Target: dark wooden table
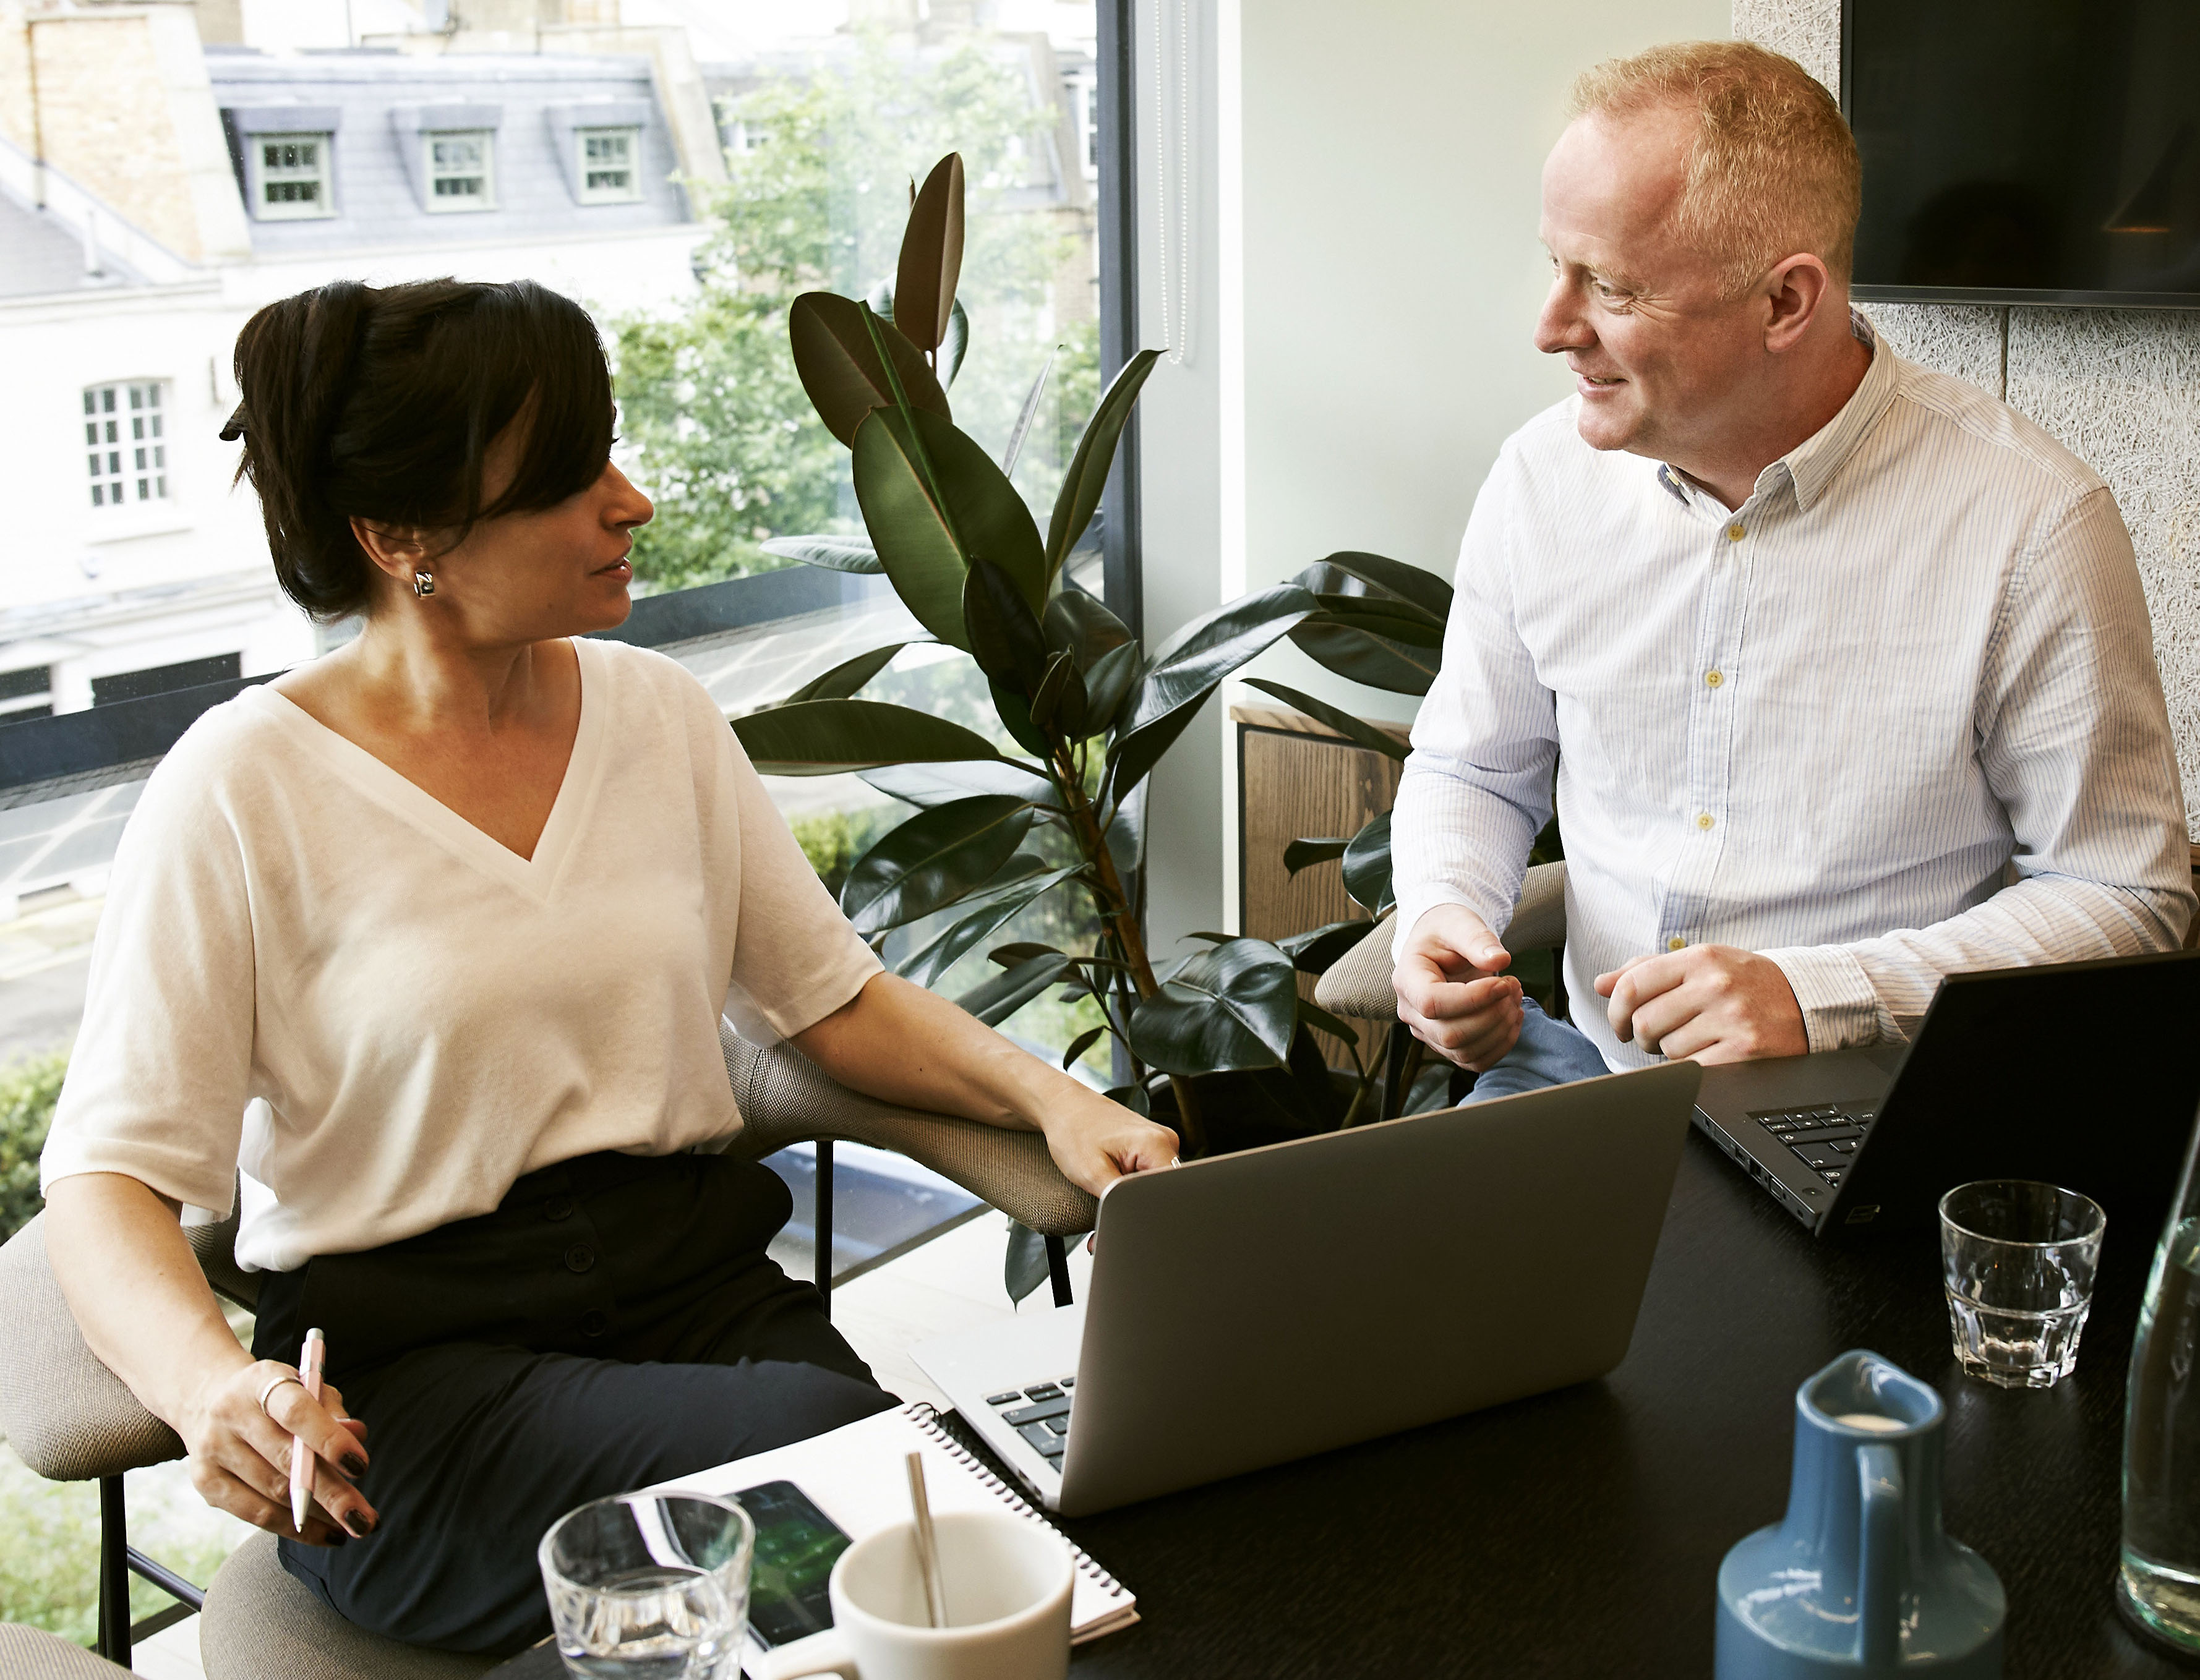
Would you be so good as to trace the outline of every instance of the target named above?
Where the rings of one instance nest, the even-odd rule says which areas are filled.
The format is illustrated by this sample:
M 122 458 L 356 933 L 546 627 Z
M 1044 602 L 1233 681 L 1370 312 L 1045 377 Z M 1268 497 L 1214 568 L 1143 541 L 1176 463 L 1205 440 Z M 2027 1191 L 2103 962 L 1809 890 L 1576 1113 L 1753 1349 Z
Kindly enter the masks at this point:
M 1998 1570 L 2010 1598 L 2005 1674 L 2057 1680 L 2190 1674 L 2128 1633 L 2114 1608 L 2123 1397 L 2131 1339 L 2159 1222 L 2111 1223 L 2076 1374 L 2050 1391 L 2006 1392 L 1961 1378 L 1951 1354 L 1934 1234 L 1888 1234 L 1858 1249 L 1818 1245 L 1701 1138 L 1691 1135 L 1630 1355 L 1608 1379 L 1063 1526 L 1138 1595 L 1143 1624 L 1077 1652 L 1074 1676 L 1220 1680 L 1225 1677 L 1707 1677 L 1711 1671 L 1716 1569 L 1734 1541 L 1782 1515 L 1789 1476 L 1793 1391 L 1803 1380 L 1846 1349 L 1870 1348 L 1936 1387 L 1947 1405 L 1946 1524 Z M 1465 1300 L 1430 1335 L 1475 1336 L 1476 1304 Z M 1472 1196 L 1462 1193 L 1459 1240 L 1472 1242 Z M 1289 1391 L 1248 1401 L 1290 1405 Z

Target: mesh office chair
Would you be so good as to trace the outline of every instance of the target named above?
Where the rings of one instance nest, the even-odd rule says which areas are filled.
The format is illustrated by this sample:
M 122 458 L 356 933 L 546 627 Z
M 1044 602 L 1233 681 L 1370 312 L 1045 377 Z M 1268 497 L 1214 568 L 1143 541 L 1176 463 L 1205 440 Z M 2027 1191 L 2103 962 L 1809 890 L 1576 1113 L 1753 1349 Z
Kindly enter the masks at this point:
M 272 1535 L 252 1537 L 225 1563 L 204 1594 L 127 1545 L 121 1492 L 125 1472 L 183 1456 L 183 1444 L 87 1348 L 69 1311 L 46 1255 L 41 1214 L 0 1249 L 0 1428 L 29 1467 L 50 1480 L 98 1480 L 102 1499 L 101 1653 L 129 1662 L 128 1575 L 134 1571 L 202 1611 L 201 1647 L 208 1680 L 464 1680 L 494 1665 L 493 1660 L 420 1649 L 364 1632 L 342 1619 L 280 1566 Z M 1056 1170 L 1043 1137 L 875 1102 L 840 1087 L 787 1044 L 766 1048 L 743 1041 L 722 1023 L 722 1048 L 745 1129 L 725 1153 L 752 1161 L 802 1140 L 819 1143 L 820 1204 L 816 1237 L 821 1273 L 829 1265 L 829 1141 L 839 1138 L 892 1150 L 931 1168 L 1046 1237 L 1056 1301 L 1067 1302 L 1062 1240 L 1093 1228 L 1097 1203 Z M 236 1215 L 186 1234 L 216 1292 L 249 1308 L 257 1295 L 257 1280 L 234 1262 Z M 4 1646 L 0 1646 L 0 1680 L 15 1680 Z M 79 1671 L 54 1669 L 57 1680 Z
M 1392 982 L 1391 942 L 1395 932 L 1388 914 L 1319 978 L 1314 1000 L 1323 1008 L 1343 1017 L 1395 1023 L 1397 1001 Z M 1565 865 L 1563 860 L 1528 868 L 1513 916 L 1501 938 L 1512 953 L 1563 947 L 1565 930 Z M 1385 1054 L 1386 1073 L 1384 1119 L 1400 1114 L 1420 1060 L 1421 1046 L 1403 1028 L 1393 1025 Z
M 128 1672 L 79 1647 L 41 1630 L 15 1624 L 0 1624 L 0 1680 L 119 1680 Z

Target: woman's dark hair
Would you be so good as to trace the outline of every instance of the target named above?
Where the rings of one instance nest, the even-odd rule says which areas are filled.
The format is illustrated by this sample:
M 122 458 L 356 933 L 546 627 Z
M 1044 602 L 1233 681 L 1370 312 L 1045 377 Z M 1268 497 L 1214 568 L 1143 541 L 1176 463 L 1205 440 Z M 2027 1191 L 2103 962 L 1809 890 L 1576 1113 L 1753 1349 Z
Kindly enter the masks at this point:
M 340 281 L 262 307 L 239 333 L 234 361 L 242 403 L 223 435 L 245 440 L 239 472 L 259 493 L 276 574 L 284 592 L 312 616 L 325 620 L 359 610 L 370 601 L 375 569 L 350 529 L 350 519 L 465 533 L 478 520 L 552 506 L 594 483 L 607 462 L 614 421 L 611 383 L 601 342 L 588 316 L 575 302 L 530 281 L 481 284 L 446 278 L 378 288 Z M 511 484 L 484 505 L 483 458 L 494 438 L 524 414 L 523 456 Z

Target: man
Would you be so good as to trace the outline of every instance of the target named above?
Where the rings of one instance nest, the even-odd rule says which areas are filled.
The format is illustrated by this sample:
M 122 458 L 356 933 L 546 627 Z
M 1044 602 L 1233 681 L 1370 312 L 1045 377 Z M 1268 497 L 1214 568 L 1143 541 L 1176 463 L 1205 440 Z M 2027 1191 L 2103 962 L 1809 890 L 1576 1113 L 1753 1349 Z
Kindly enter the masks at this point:
M 1861 170 L 1834 102 L 1793 61 L 1742 42 L 1667 45 L 1589 72 L 1543 176 L 1542 231 L 1554 277 L 1535 341 L 1572 368 L 1578 392 L 1510 438 L 1477 499 L 1464 542 L 1441 673 L 1420 713 L 1394 818 L 1400 1018 L 1492 1097 L 1673 1057 L 1719 1062 L 1907 1038 L 1945 972 L 2175 948 L 2194 910 L 2175 757 L 2129 537 L 2103 481 L 2029 421 L 1974 388 L 1899 360 L 1847 306 Z M 1551 810 L 1554 793 L 1568 857 L 1566 978 L 1574 1024 L 1552 1021 L 1522 997 L 1501 939 L 1533 837 Z M 2095 1024 L 2042 1023 L 2043 1044 L 2066 1054 Z

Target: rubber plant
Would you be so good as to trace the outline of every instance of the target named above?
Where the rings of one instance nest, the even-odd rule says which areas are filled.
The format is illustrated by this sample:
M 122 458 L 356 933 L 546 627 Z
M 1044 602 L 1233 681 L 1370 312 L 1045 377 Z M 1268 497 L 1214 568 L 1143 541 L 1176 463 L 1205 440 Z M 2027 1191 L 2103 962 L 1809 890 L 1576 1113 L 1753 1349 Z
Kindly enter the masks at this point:
M 1009 750 L 953 720 L 861 696 L 905 643 L 862 653 L 733 726 L 758 769 L 775 775 L 856 774 L 920 809 L 854 862 L 841 893 L 842 909 L 879 949 L 892 930 L 954 910 L 944 928 L 898 962 L 899 972 L 929 985 L 1047 894 L 1081 895 L 1098 930 L 1091 952 L 1012 942 L 989 951 L 998 971 L 956 1000 L 996 1025 L 1049 989 L 1097 1000 L 1103 1021 L 1065 1048 L 1067 1067 L 1107 1033 L 1122 1049 L 1131 1077 L 1109 1094 L 1134 1109 L 1169 1117 L 1191 1154 L 1349 1123 L 1365 1104 L 1369 1078 L 1332 1080 L 1308 1029 L 1353 1038 L 1347 1026 L 1299 995 L 1296 972 L 1321 967 L 1348 946 L 1345 924 L 1280 944 L 1212 935 L 1195 954 L 1158 966 L 1144 938 L 1137 899 L 1148 777 L 1224 679 L 1285 636 L 1343 674 L 1403 664 L 1433 669 L 1442 615 L 1394 585 L 1391 563 L 1346 555 L 1205 614 L 1149 652 L 1115 614 L 1064 576 L 1064 563 L 1093 521 L 1124 426 L 1160 353 L 1144 349 L 1128 360 L 1095 405 L 1043 528 L 1009 477 L 1039 401 L 1037 384 L 1000 461 L 956 426 L 948 395 L 969 330 L 955 295 L 962 257 L 963 178 L 960 155 L 948 155 L 915 195 L 893 281 L 862 300 L 814 290 L 790 306 L 793 364 L 822 421 L 848 449 L 865 536 L 778 538 L 767 546 L 808 563 L 883 575 L 929 640 L 966 653 L 982 672 Z M 1031 843 L 1045 829 L 1068 837 L 1052 863 Z

